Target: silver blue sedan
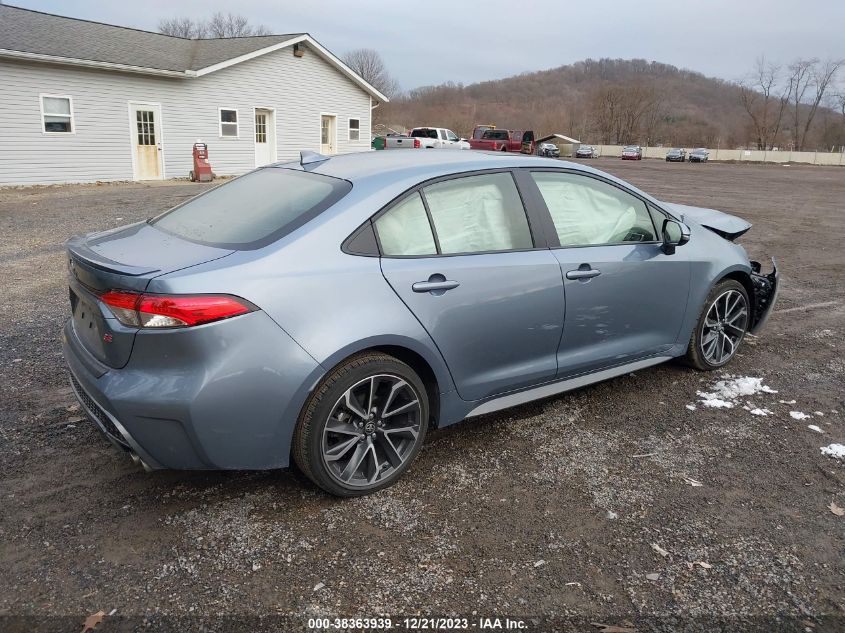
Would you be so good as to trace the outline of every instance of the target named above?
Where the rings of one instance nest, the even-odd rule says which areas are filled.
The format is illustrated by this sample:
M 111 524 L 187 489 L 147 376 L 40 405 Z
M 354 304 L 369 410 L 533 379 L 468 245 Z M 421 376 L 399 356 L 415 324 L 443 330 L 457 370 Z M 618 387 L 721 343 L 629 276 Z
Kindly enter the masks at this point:
M 67 241 L 71 315 L 63 331 L 63 345 L 73 388 L 86 412 L 113 443 L 150 469 L 269 469 L 287 467 L 292 459 L 318 486 L 335 495 L 350 496 L 373 492 L 394 483 L 411 465 L 429 430 L 679 358 L 701 371 L 721 368 L 733 358 L 746 333 L 760 330 L 777 299 L 777 271 L 764 275 L 735 240 L 751 227 L 746 221 L 716 211 L 662 202 L 607 174 L 580 165 L 536 157 L 448 151 L 356 154 L 329 158 L 304 151 L 299 161 L 259 168 L 148 221 Z

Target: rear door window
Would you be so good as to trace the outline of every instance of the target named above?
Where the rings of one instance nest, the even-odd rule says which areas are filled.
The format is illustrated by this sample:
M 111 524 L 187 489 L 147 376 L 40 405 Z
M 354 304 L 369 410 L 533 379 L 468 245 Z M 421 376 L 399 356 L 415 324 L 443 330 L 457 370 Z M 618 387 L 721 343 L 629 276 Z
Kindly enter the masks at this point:
M 533 242 L 524 208 L 511 173 L 492 173 L 458 178 L 440 182 L 425 187 L 423 191 L 438 238 L 441 254 L 471 253 L 533 249 Z
M 211 190 L 151 220 L 153 226 L 187 240 L 216 247 L 245 250 L 258 248 L 279 239 L 312 219 L 344 197 L 353 188 L 350 182 L 321 175 L 282 168 L 271 167 L 254 171 Z

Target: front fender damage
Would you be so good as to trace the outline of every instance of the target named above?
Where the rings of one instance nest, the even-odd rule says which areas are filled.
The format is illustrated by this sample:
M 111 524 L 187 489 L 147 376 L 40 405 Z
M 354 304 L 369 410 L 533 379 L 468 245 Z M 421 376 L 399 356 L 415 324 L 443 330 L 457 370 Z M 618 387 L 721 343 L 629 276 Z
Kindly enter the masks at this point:
M 772 260 L 772 271 L 766 275 L 761 273 L 762 268 L 760 262 L 754 261 L 750 262 L 752 269 L 751 278 L 754 295 L 752 299 L 753 307 L 748 333 L 757 334 L 765 325 L 776 303 L 779 290 L 779 275 L 774 257 Z

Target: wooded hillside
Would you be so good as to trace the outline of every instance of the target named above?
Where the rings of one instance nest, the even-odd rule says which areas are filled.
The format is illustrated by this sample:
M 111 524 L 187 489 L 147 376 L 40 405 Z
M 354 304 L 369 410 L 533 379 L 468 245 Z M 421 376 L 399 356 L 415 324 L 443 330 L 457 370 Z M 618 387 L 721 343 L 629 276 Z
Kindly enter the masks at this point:
M 589 59 L 570 65 L 466 86 L 452 83 L 414 89 L 375 110 L 376 123 L 407 126 L 428 125 L 448 127 L 466 137 L 475 125 L 489 123 L 514 129 L 532 129 L 540 135 L 559 131 L 588 143 L 637 143 L 643 145 L 727 147 L 756 147 L 759 143 L 740 85 L 669 65 L 645 60 Z M 845 113 L 820 106 L 806 137 L 803 149 L 829 150 L 845 143 Z M 787 112 L 776 136 L 767 140 L 769 144 L 786 148 L 793 140 L 787 101 Z M 799 108 L 805 121 L 807 105 Z M 737 69 L 738 77 L 744 69 Z

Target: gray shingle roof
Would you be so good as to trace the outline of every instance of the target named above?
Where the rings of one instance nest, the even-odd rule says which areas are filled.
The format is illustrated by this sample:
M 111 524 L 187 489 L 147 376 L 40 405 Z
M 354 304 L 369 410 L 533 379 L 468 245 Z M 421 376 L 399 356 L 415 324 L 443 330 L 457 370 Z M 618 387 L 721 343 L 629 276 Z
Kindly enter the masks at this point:
M 0 5 L 0 49 L 139 67 L 180 72 L 197 70 L 298 37 L 303 34 L 291 34 L 219 39 L 193 40 L 117 26 L 48 14 L 7 5 Z

